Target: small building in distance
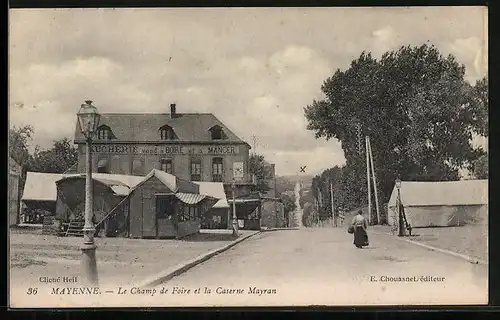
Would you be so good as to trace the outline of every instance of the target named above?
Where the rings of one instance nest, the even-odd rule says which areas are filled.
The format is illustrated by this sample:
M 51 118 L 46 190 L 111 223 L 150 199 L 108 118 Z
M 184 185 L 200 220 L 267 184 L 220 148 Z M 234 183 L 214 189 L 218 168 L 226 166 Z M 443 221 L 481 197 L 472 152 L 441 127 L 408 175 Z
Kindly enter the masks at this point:
M 286 218 L 284 212 L 284 206 L 281 201 L 280 197 L 276 192 L 276 181 L 275 164 L 265 162 L 264 165 L 265 165 L 266 177 L 265 181 L 269 187 L 269 190 L 262 195 L 262 210 L 261 223 L 262 227 L 273 228 L 278 228 L 285 227 L 287 224 Z

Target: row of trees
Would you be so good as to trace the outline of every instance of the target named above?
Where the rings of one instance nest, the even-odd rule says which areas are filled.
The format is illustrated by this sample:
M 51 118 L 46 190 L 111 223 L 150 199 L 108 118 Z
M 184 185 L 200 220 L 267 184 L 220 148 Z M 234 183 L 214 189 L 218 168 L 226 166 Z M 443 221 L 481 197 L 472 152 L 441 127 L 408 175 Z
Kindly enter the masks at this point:
M 488 136 L 488 81 L 486 77 L 472 85 L 464 80 L 465 67 L 457 62 L 454 56 L 443 57 L 435 46 L 426 44 L 416 47 L 407 46 L 386 53 L 378 60 L 364 52 L 345 71 L 337 70 L 321 87 L 326 99 L 316 100 L 304 108 L 309 130 L 314 132 L 316 138 L 339 139 L 347 162 L 342 168 L 336 167 L 326 170 L 313 180 L 312 191 L 317 200 L 318 188 L 324 195 L 329 193 L 329 181 L 334 181 L 334 189 L 337 203 L 344 208 L 355 208 L 366 204 L 366 167 L 364 149 L 364 136 L 370 136 L 381 204 L 387 202 L 397 177 L 403 180 L 436 181 L 460 179 L 459 170 L 464 169 L 475 172 L 480 177 L 487 177 L 487 157 L 484 149 L 472 145 L 473 135 Z M 325 210 L 331 207 L 326 203 Z

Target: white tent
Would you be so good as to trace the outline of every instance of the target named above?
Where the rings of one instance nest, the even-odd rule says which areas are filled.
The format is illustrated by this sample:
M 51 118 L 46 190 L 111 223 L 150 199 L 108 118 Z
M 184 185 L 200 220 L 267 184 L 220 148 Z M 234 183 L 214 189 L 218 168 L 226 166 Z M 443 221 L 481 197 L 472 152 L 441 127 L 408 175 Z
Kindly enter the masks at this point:
M 405 212 L 408 223 L 413 227 L 436 227 L 457 226 L 467 224 L 486 224 L 488 219 L 488 180 L 465 180 L 461 181 L 427 182 L 402 181 L 400 191 L 401 199 Z M 397 198 L 398 192 L 395 186 L 388 204 L 388 221 L 390 225 L 398 225 L 397 202 Z
M 22 200 L 25 201 L 56 201 L 57 197 L 57 188 L 56 181 L 69 177 L 81 176 L 78 174 L 57 174 L 51 173 L 27 172 L 26 180 Z M 130 189 L 133 188 L 145 179 L 141 176 L 134 176 L 110 174 L 93 173 L 93 178 L 97 179 L 114 180 L 122 183 Z M 123 190 L 121 193 L 126 192 L 124 195 L 128 194 L 128 191 Z
M 196 181 L 198 182 L 193 182 L 199 185 L 199 193 L 201 194 L 210 196 L 220 200 L 212 207 L 215 208 L 229 208 L 229 206 L 224 189 L 223 184 L 224 183 L 218 182 L 200 182 Z

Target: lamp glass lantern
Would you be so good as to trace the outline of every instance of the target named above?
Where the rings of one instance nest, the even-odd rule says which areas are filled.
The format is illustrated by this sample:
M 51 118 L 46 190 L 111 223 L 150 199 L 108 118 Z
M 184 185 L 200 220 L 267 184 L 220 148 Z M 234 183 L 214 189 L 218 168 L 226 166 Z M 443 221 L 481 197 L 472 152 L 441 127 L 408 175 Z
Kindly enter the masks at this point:
M 86 139 L 91 139 L 97 130 L 100 120 L 101 115 L 98 112 L 97 108 L 92 105 L 92 100 L 86 100 L 84 105 L 83 103 L 77 115 L 80 128 L 82 132 Z

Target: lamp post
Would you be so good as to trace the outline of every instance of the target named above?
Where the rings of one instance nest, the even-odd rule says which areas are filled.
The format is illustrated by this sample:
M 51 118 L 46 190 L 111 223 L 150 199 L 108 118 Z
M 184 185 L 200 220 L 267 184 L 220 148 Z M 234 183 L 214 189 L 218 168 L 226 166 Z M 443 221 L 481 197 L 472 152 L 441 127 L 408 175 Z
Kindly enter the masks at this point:
M 96 246 L 94 242 L 94 238 L 95 228 L 93 222 L 93 192 L 92 169 L 92 152 L 91 148 L 93 136 L 97 130 L 99 124 L 100 116 L 96 107 L 92 105 L 92 101 L 87 100 L 81 107 L 77 115 L 81 131 L 86 140 L 87 151 L 86 156 L 86 178 L 85 201 L 85 223 L 83 229 L 84 236 L 81 248 L 82 252 L 82 267 L 85 279 L 89 285 L 98 285 L 98 278 L 96 262 Z
M 404 236 L 404 223 L 403 214 L 401 208 L 401 194 L 400 196 L 401 181 L 398 177 L 395 182 L 398 194 L 397 197 L 398 220 L 398 226 L 399 224 L 398 232 L 398 236 Z
M 235 196 L 236 184 L 234 179 L 231 185 L 232 191 L 232 209 L 233 207 L 232 214 L 232 222 L 233 232 L 233 236 L 238 237 L 238 222 L 236 212 L 236 207 Z

